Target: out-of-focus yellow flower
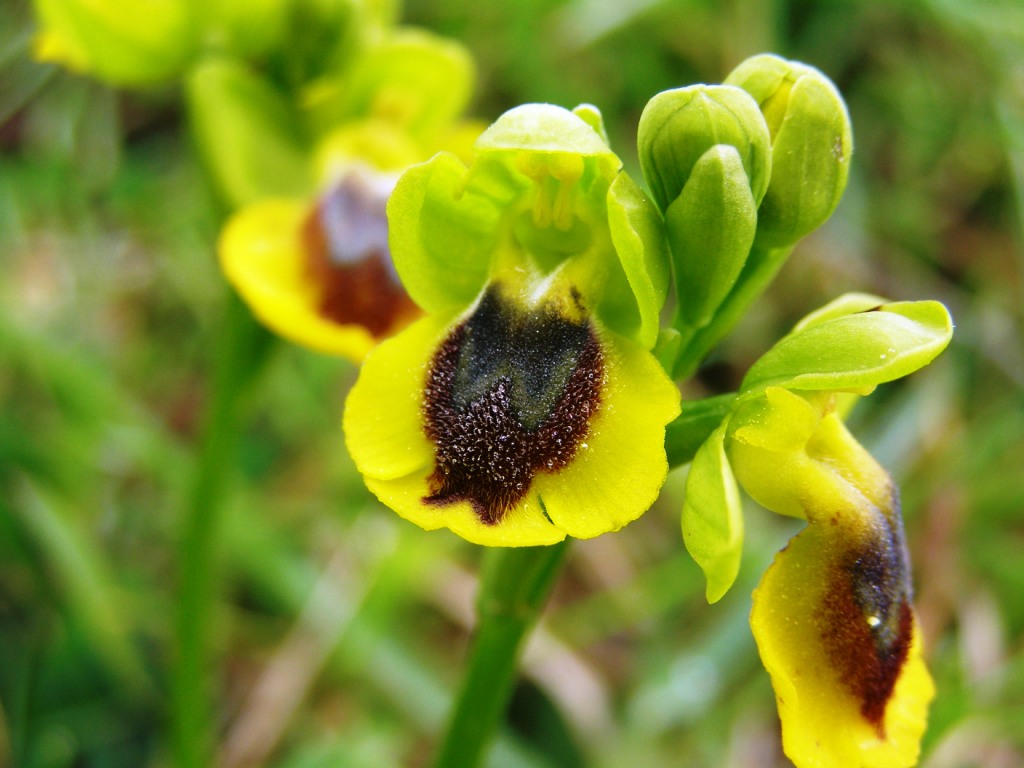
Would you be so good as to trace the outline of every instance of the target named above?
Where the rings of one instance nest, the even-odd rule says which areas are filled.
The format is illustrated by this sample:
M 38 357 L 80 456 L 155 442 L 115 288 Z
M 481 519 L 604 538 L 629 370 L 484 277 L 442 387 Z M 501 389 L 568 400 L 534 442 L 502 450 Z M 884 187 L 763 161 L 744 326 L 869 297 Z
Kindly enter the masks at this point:
M 316 110 L 329 112 L 342 122 L 321 141 L 310 162 L 320 190 L 314 200 L 260 196 L 261 184 L 231 183 L 248 176 L 224 173 L 226 190 L 243 190 L 233 198 L 250 201 L 227 223 L 218 251 L 225 275 L 261 321 L 280 336 L 315 350 L 360 361 L 377 342 L 399 330 L 420 314 L 399 280 L 391 260 L 386 211 L 387 201 L 402 170 L 443 149 L 464 157 L 483 126 L 455 119 L 468 96 L 472 65 L 462 48 L 422 32 L 407 30 L 393 33 L 352 66 L 351 93 L 336 86 L 311 96 Z M 450 74 L 443 103 L 431 102 L 431 88 L 440 88 L 438 71 Z M 196 93 L 207 94 L 208 80 L 197 83 Z M 241 168 L 257 168 L 258 162 L 236 163 Z

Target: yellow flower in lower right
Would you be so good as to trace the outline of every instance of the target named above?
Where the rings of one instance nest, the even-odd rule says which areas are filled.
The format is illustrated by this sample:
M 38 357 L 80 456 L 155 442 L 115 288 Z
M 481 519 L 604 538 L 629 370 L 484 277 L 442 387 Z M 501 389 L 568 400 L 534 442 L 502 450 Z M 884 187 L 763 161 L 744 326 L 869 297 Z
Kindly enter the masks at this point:
M 798 393 L 770 386 L 763 395 L 741 405 L 730 420 L 726 444 L 732 466 L 742 486 L 762 504 L 777 512 L 805 518 L 808 524 L 775 558 L 754 594 L 751 625 L 762 661 L 772 679 L 781 720 L 784 751 L 799 768 L 907 768 L 916 764 L 934 687 L 922 657 L 920 633 L 912 606 L 910 569 L 897 490 L 890 476 L 847 430 L 836 410 L 834 393 Z
M 785 751 L 800 768 L 894 768 L 915 765 L 934 687 L 922 658 L 920 634 L 911 605 L 898 515 L 889 518 L 879 509 L 866 506 L 860 510 L 835 510 L 825 519 L 815 519 L 778 554 L 755 592 L 750 622 L 763 664 L 771 676 L 776 695 Z

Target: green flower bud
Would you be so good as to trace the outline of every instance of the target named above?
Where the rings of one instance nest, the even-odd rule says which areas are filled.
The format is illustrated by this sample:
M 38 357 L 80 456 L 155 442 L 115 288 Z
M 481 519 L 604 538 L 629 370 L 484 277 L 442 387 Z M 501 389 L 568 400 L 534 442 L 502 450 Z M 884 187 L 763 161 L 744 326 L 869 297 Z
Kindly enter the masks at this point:
M 665 211 L 682 191 L 699 159 L 714 145 L 727 145 L 734 147 L 738 153 L 755 202 L 759 204 L 768 185 L 771 172 L 770 141 L 767 126 L 755 102 L 741 89 L 728 86 L 695 85 L 659 93 L 648 102 L 640 118 L 638 129 L 638 151 L 643 174 L 659 207 Z
M 142 13 L 134 0 L 107 0 L 100 2 L 81 0 L 34 0 L 40 29 L 36 44 L 36 55 L 39 59 L 57 62 L 73 70 L 93 76 L 115 85 L 142 85 L 166 80 L 181 72 L 197 48 L 197 26 L 194 22 L 192 4 L 174 0 L 150 0 Z
M 681 192 L 669 206 L 665 214 L 667 234 L 674 260 L 679 316 L 689 327 L 700 328 L 709 322 L 741 272 L 754 239 L 757 223 L 757 207 L 739 154 L 734 146 L 716 144 L 701 156 Z
M 835 208 L 846 186 L 852 149 L 852 136 L 850 122 L 844 101 L 832 82 L 816 68 L 766 54 L 752 57 L 739 65 L 724 81 L 728 84 L 740 87 L 754 97 L 764 115 L 771 137 L 772 170 L 770 185 L 758 211 L 758 242 L 767 247 L 782 247 L 791 245 L 826 221 Z

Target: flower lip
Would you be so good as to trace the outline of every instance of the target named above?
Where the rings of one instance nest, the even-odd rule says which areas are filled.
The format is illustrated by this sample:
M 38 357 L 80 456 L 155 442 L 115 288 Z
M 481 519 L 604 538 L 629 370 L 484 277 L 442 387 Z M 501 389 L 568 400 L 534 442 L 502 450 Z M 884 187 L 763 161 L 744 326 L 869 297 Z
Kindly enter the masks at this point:
M 423 409 L 426 435 L 435 447 L 435 469 L 428 482 L 430 494 L 422 500 L 429 505 L 444 505 L 467 500 L 482 523 L 494 526 L 529 492 L 535 473 L 554 473 L 568 465 L 587 436 L 591 418 L 600 407 L 604 368 L 600 345 L 589 321 L 575 321 L 548 305 L 524 310 L 502 294 L 500 286 L 493 286 L 486 291 L 470 316 L 454 328 L 436 352 L 428 372 Z
M 302 236 L 308 274 L 319 293 L 319 312 L 325 318 L 341 325 L 356 324 L 363 326 L 376 338 L 383 337 L 416 312 L 394 269 L 388 244 L 386 202 L 396 179 L 353 166 L 337 184 L 326 192 L 304 222 Z
M 843 683 L 860 702 L 861 715 L 876 728 L 880 739 L 885 739 L 885 711 L 907 658 L 913 634 L 913 621 L 903 539 L 899 516 L 894 516 L 895 523 L 876 510 L 878 519 L 849 549 L 829 574 L 822 611 L 823 628 L 822 639 Z

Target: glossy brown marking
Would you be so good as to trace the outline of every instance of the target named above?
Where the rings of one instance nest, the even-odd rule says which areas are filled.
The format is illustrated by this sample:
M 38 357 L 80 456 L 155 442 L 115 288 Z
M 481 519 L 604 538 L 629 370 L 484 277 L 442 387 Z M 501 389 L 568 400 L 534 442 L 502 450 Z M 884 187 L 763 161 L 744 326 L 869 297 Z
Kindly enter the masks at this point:
M 876 728 L 880 739 L 885 737 L 884 721 L 885 711 L 908 654 L 912 638 L 914 621 L 911 607 L 907 562 L 898 510 L 891 518 L 879 523 L 868 537 L 844 554 L 828 578 L 822 625 L 822 637 L 831 661 L 839 671 L 842 682 L 861 702 L 861 715 Z
M 435 468 L 429 480 L 430 494 L 423 501 L 439 506 L 467 500 L 482 523 L 497 525 L 514 505 L 526 495 L 537 472 L 557 472 L 570 463 L 589 432 L 590 420 L 600 407 L 603 379 L 603 360 L 598 341 L 589 323 L 574 323 L 549 310 L 526 313 L 502 299 L 497 288 L 492 288 L 481 300 L 473 314 L 453 330 L 439 348 L 432 361 L 426 382 L 424 414 L 426 435 L 435 446 Z
M 322 316 L 338 324 L 363 326 L 376 338 L 382 337 L 414 317 L 419 312 L 404 290 L 393 268 L 387 239 L 386 198 L 354 174 L 348 177 L 322 197 L 303 225 L 302 240 L 306 255 L 306 266 L 309 277 L 318 286 L 320 297 L 318 309 Z

